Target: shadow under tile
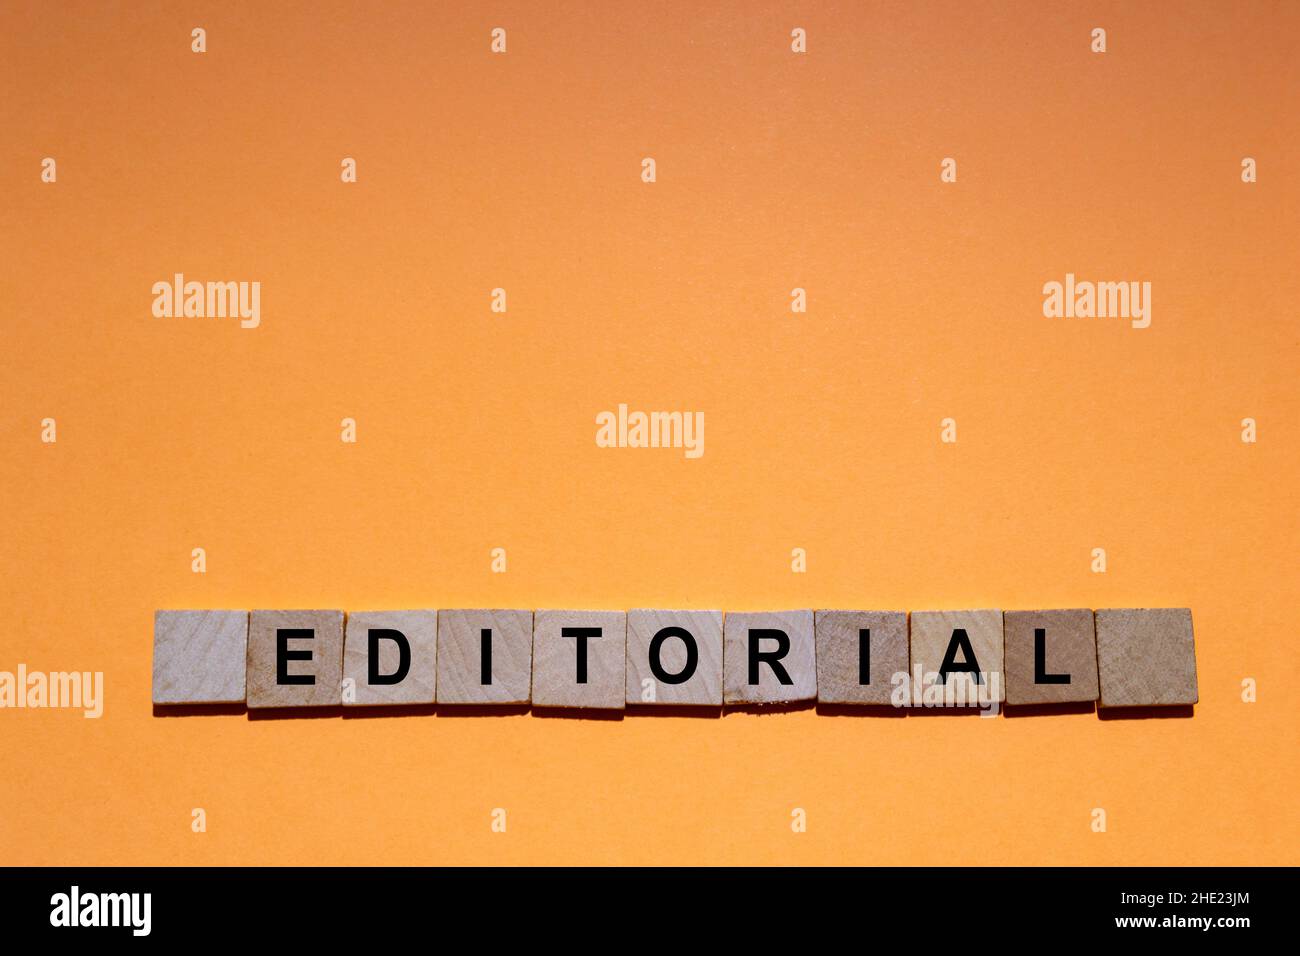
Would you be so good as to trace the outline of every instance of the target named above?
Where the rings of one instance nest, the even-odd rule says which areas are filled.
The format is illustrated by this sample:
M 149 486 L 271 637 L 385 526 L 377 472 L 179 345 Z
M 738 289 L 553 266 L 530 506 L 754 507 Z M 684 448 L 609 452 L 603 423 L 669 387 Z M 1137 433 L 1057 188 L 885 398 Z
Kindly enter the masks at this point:
M 564 707 L 541 707 L 535 706 L 531 708 L 531 716 L 547 719 L 574 719 L 598 721 L 620 721 L 624 719 L 624 709 L 611 709 Z
M 890 704 L 863 704 L 841 703 L 827 703 L 817 702 L 816 709 L 818 715 L 836 717 L 863 717 L 886 718 L 899 718 L 908 716 L 909 708 L 901 707 L 896 707 Z
M 1103 720 L 1164 719 L 1186 719 L 1194 716 L 1194 705 L 1175 705 L 1173 706 L 1127 707 L 1098 707 L 1098 717 Z
M 635 717 L 655 717 L 659 718 L 668 717 L 714 719 L 721 718 L 723 711 L 722 705 L 678 705 L 656 704 L 629 704 L 626 709 L 627 715 Z
M 1083 702 L 1067 702 L 1013 705 L 1005 704 L 1003 709 L 1007 717 L 1011 718 L 1049 716 L 1075 714 L 1092 714 L 1096 709 L 1095 701 L 1085 701 Z
M 980 716 L 985 713 L 985 708 L 975 705 L 926 707 L 917 705 L 907 708 L 909 717 L 939 717 Z M 999 704 L 999 710 L 1003 709 L 1004 705 Z
M 288 707 L 266 708 L 248 708 L 248 718 L 253 721 L 270 720 L 305 719 L 319 719 L 336 718 L 341 717 L 344 709 L 342 704 L 327 706 Z
M 486 718 L 527 715 L 531 710 L 531 706 L 527 703 L 517 704 L 506 703 L 496 704 L 487 703 L 483 704 L 453 704 L 439 703 L 436 716 L 440 718 Z
M 247 709 L 244 703 L 227 703 L 223 704 L 153 704 L 153 717 L 197 717 L 227 715 L 240 715 L 245 713 Z
M 815 709 L 816 700 L 801 701 L 764 703 L 746 703 L 724 704 L 724 713 L 743 713 L 759 715 L 775 715 Z
M 427 716 L 435 715 L 437 705 L 432 703 L 384 705 L 348 705 L 342 707 L 342 718 L 347 719 L 362 719 Z

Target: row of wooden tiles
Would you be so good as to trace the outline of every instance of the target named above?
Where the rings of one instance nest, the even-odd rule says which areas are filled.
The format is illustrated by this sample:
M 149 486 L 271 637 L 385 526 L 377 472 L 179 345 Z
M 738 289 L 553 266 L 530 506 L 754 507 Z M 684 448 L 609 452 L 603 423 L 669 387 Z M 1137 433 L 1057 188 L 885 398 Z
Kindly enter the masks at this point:
M 801 702 L 898 706 L 900 684 L 923 679 L 935 689 L 964 683 L 979 696 L 965 703 L 1055 704 L 1097 701 L 1102 708 L 1189 705 L 1198 701 L 1191 610 L 1184 608 L 1107 609 L 902 611 L 806 610 L 725 613 L 705 610 L 418 610 L 345 612 L 338 610 L 158 610 L 154 628 L 153 701 L 158 705 L 244 703 L 250 708 L 449 704 L 621 709 L 628 704 L 719 706 Z

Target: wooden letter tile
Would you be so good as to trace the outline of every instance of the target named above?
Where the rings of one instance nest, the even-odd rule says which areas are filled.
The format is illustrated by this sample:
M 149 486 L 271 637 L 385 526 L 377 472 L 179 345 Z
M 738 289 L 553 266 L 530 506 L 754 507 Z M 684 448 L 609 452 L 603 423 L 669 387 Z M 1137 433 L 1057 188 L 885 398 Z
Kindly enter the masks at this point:
M 1011 705 L 1036 705 L 1095 701 L 1098 696 L 1097 658 L 1093 613 L 1091 609 L 1004 611 L 1004 625 L 1006 704 Z
M 910 616 L 911 669 L 914 676 L 919 668 L 926 685 L 944 669 L 945 660 L 951 657 L 944 682 L 935 684 L 955 694 L 954 705 L 971 705 L 1003 701 L 1005 692 L 1003 673 L 1003 617 L 1001 609 L 947 611 L 913 611 Z M 972 666 L 979 671 L 978 687 L 974 673 L 967 672 Z M 919 689 L 912 687 L 914 699 Z
M 245 697 L 246 653 L 249 615 L 247 611 L 223 610 L 159 610 L 155 612 L 152 697 L 155 704 L 244 703 Z
M 532 704 L 537 707 L 624 709 L 626 674 L 626 611 L 537 610 L 534 620 L 532 691 Z
M 478 609 L 439 610 L 438 619 L 438 704 L 512 705 L 527 704 L 530 699 L 532 675 L 533 615 L 532 610 Z
M 344 705 L 396 705 L 433 703 L 436 698 L 437 612 L 433 610 L 407 610 L 403 611 L 361 611 L 347 613 L 343 670 L 345 680 L 343 698 Z M 373 663 L 379 680 L 373 684 L 370 679 L 372 640 L 376 654 Z M 401 679 L 395 683 L 389 681 L 400 675 Z
M 815 614 L 816 642 L 817 696 L 820 703 L 888 705 L 894 688 L 893 678 L 896 673 L 908 674 L 909 650 L 907 614 L 901 611 L 819 610 Z
M 247 707 L 259 708 L 338 706 L 341 702 L 342 656 L 344 641 L 344 614 L 338 610 L 253 610 L 250 616 L 247 656 Z M 278 683 L 278 672 L 281 654 L 283 644 L 283 666 L 287 683 Z
M 1095 612 L 1101 707 L 1124 707 L 1190 705 L 1198 702 L 1198 692 L 1192 618 L 1189 608 L 1100 609 Z
M 727 612 L 724 624 L 725 640 L 724 659 L 725 681 L 725 704 L 762 704 L 795 702 L 815 699 L 817 695 L 816 655 L 813 612 L 809 610 L 764 612 Z
M 627 704 L 688 705 L 722 705 L 723 616 L 721 611 L 665 610 L 635 609 L 628 612 L 626 699 Z

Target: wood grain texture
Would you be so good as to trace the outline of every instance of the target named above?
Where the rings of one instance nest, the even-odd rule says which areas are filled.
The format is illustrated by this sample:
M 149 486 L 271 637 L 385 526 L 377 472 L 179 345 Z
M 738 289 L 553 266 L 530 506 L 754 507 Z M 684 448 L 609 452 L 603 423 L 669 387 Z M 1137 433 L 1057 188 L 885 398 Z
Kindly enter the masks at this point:
M 440 705 L 509 705 L 528 704 L 531 696 L 533 629 L 533 610 L 505 609 L 453 609 L 438 611 L 438 701 Z M 484 628 L 491 631 L 489 683 L 483 683 L 483 632 Z
M 820 703 L 889 705 L 894 685 L 892 679 L 896 673 L 907 674 L 909 665 L 909 643 L 907 613 L 902 611 L 820 610 L 815 613 L 817 682 L 817 697 Z M 868 684 L 860 683 L 860 652 L 863 638 L 859 633 L 868 630 Z
M 534 615 L 532 701 L 534 707 L 624 709 L 626 678 L 626 611 L 539 610 Z M 580 681 L 578 660 L 583 642 L 577 638 L 563 636 L 562 630 L 567 627 L 600 628 L 600 635 L 586 639 L 586 681 Z
M 1191 610 L 1187 608 L 1123 608 L 1096 610 L 1096 629 L 1101 708 L 1193 705 L 1199 701 Z
M 628 612 L 626 699 L 627 704 L 721 706 L 723 702 L 723 616 L 722 611 L 634 609 Z M 651 667 L 651 647 L 656 635 L 665 628 L 682 628 L 692 636 L 695 649 L 695 669 L 691 676 L 680 683 L 672 683 L 657 679 Z M 681 675 L 688 661 L 688 643 L 680 636 L 667 636 L 658 645 L 657 660 L 661 669 L 667 675 Z
M 919 665 L 924 680 L 928 682 L 930 674 L 939 672 L 958 629 L 964 630 L 975 657 L 975 662 L 970 662 L 960 650 L 955 654 L 955 662 L 959 664 L 976 663 L 983 677 L 978 699 L 1001 702 L 1005 697 L 1005 682 L 1003 676 L 1003 616 L 1001 610 L 992 609 L 945 611 L 913 611 L 910 616 L 910 645 L 911 667 L 914 675 Z M 947 682 L 954 684 L 963 678 L 950 674 Z M 966 701 L 974 703 L 969 695 Z
M 772 704 L 814 700 L 817 695 L 816 654 L 813 613 L 810 609 L 766 612 L 727 612 L 724 622 L 724 700 L 726 704 Z M 757 683 L 750 681 L 750 649 L 753 645 L 761 653 L 773 652 L 779 649 L 779 640 L 750 633 L 769 629 L 784 632 L 790 644 L 780 662 L 790 683 L 783 683 L 775 668 L 763 661 L 757 665 Z
M 344 641 L 344 613 L 340 610 L 255 610 L 250 613 L 247 660 L 247 704 L 250 709 L 263 708 L 336 706 L 341 704 L 342 659 Z M 310 629 L 313 633 L 310 638 L 293 638 L 286 641 L 289 652 L 310 651 L 310 659 L 289 659 L 286 669 L 289 676 L 306 675 L 311 677 L 312 684 L 277 684 L 277 633 L 278 629 Z
M 1095 701 L 1098 696 L 1098 676 L 1094 616 L 1092 609 L 1006 610 L 1003 620 L 1006 687 L 1006 703 L 1011 706 Z M 1036 630 L 1041 628 L 1044 633 L 1043 668 L 1047 675 L 1068 675 L 1069 683 L 1036 683 Z
M 152 689 L 152 699 L 155 704 L 196 704 L 243 703 L 246 698 L 246 655 L 249 615 L 247 611 L 231 610 L 157 610 L 155 614 Z
M 344 694 L 343 705 L 367 706 L 429 704 L 436 700 L 437 614 L 435 610 L 349 611 L 346 618 L 343 672 L 344 679 L 352 681 L 352 694 Z M 404 678 L 396 684 L 370 684 L 369 679 L 369 633 L 371 629 L 396 630 L 406 638 L 409 649 L 408 669 Z M 400 661 L 400 647 L 394 640 L 382 639 L 377 642 L 379 675 L 396 674 Z

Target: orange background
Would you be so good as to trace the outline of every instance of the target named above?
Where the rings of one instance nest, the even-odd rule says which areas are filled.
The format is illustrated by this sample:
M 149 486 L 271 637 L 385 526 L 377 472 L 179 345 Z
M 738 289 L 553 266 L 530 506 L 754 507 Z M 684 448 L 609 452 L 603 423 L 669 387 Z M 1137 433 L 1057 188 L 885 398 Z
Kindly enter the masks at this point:
M 241 4 L 8 2 L 0 13 L 0 348 L 2 669 L 104 670 L 106 716 L 55 710 L 0 711 L 0 862 L 11 864 L 528 863 L 1236 864 L 1298 862 L 1295 664 L 1297 429 L 1297 104 L 1300 7 L 1293 3 L 747 3 Z M 445 715 L 253 721 L 242 715 L 156 718 L 150 704 L 152 611 L 159 607 L 1019 607 L 1192 606 L 1202 701 L 1191 719 L 1101 721 L 1095 716 L 891 719 L 794 713 L 600 720 Z M 1153 324 L 1043 318 L 1041 286 L 1070 270 L 1083 279 L 1152 281 Z M 594 414 L 617 406 L 706 412 L 705 454 L 596 448 Z M 150 286 L 178 272 L 193 280 L 261 280 L 262 327 L 244 331 L 234 319 L 154 319 Z M 509 29 L 507 55 L 489 53 L 491 27 Z M 358 159 L 358 184 L 339 182 L 341 157 Z M 339 442 L 341 418 L 358 419 L 358 444 Z M 1240 182 L 1241 157 L 1258 159 L 1259 183 Z M 957 419 L 959 443 L 939 443 L 941 418 Z M 1109 53 L 1089 52 L 1092 27 L 1107 28 Z M 509 572 L 490 574 L 491 548 L 507 548 Z M 808 30 L 808 55 L 790 53 L 792 27 Z M 958 159 L 958 183 L 939 182 L 942 157 Z M 509 290 L 508 314 L 488 311 L 495 286 Z M 793 287 L 808 289 L 808 314 L 790 314 Z M 791 548 L 808 549 L 808 573 L 790 573 Z M 491 808 L 507 808 L 508 833 L 489 832 Z M 208 53 L 190 53 L 192 27 L 208 29 Z M 41 157 L 57 158 L 58 183 L 40 182 Z M 641 157 L 657 158 L 658 183 L 640 182 Z M 1108 810 L 1109 833 L 1090 832 L 1091 808 Z M 45 416 L 58 419 L 58 444 L 38 440 Z M 208 573 L 190 572 L 191 548 L 207 548 Z M 1108 550 L 1109 572 L 1090 572 L 1091 548 Z M 1240 442 L 1245 416 L 1259 420 L 1258 444 Z M 207 810 L 208 833 L 190 832 L 192 807 Z M 808 833 L 790 831 L 791 808 L 808 811 Z M 1258 680 L 1258 703 L 1240 701 L 1242 678 Z

